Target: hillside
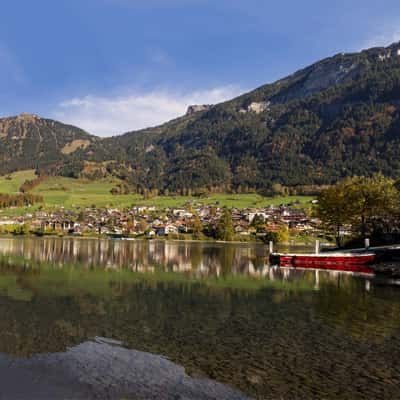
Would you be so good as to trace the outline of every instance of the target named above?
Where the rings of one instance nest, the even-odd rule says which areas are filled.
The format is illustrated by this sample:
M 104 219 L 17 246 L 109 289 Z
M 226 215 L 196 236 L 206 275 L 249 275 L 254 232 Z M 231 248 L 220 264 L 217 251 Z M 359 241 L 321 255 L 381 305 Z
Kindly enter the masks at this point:
M 367 174 L 379 171 L 391 176 L 400 176 L 400 138 L 399 123 L 400 77 L 400 44 L 385 49 L 373 49 L 354 54 L 343 54 L 324 60 L 273 84 L 264 86 L 233 100 L 199 113 L 190 121 L 185 120 L 146 131 L 128 133 L 115 141 L 122 144 L 135 173 L 129 176 L 133 183 L 140 183 L 145 180 L 156 187 L 162 185 L 173 190 L 183 187 L 232 186 L 236 189 L 265 188 L 275 182 L 291 186 L 299 185 L 328 184 L 348 175 Z
M 301 196 L 288 196 L 266 197 L 255 194 L 212 194 L 200 198 L 191 196 L 157 196 L 145 199 L 142 195 L 134 194 L 122 194 L 112 195 L 111 190 L 123 182 L 113 177 L 93 180 L 62 177 L 55 177 L 48 177 L 33 188 L 32 194 L 43 197 L 44 202 L 33 207 L 13 209 L 0 209 L 0 216 L 25 214 L 27 212 L 31 212 L 40 206 L 47 209 L 57 208 L 61 206 L 71 209 L 78 207 L 116 207 L 121 208 L 136 205 L 143 205 L 154 206 L 162 209 L 166 207 L 183 207 L 189 202 L 205 204 L 216 204 L 223 206 L 244 208 L 251 207 L 266 207 L 270 205 L 285 204 L 298 201 L 304 207 L 308 207 L 311 197 Z M 0 178 L 0 193 L 16 194 L 20 192 L 21 185 L 27 180 L 34 179 L 34 170 L 19 171 Z
M 27 114 L 20 114 L 18 116 L 0 119 L 0 174 L 6 174 L 17 170 L 38 169 L 42 171 L 49 169 L 54 173 L 63 173 L 65 165 L 69 163 L 76 163 L 76 168 L 80 168 L 78 164 L 75 160 L 81 158 L 79 154 L 84 148 L 97 141 L 97 138 L 89 134 L 78 128 L 48 119 L 41 118 L 35 115 Z
M 377 171 L 396 178 L 400 175 L 400 42 L 386 48 L 375 48 L 352 54 L 340 54 L 314 64 L 272 84 L 266 85 L 230 101 L 213 106 L 191 106 L 187 115 L 160 126 L 105 139 L 98 139 L 78 129 L 47 120 L 32 123 L 31 118 L 16 117 L 11 128 L 5 131 L 6 120 L 0 120 L 1 161 L 2 173 L 23 168 L 39 168 L 40 173 L 97 178 L 113 175 L 129 183 L 133 191 L 154 190 L 185 193 L 202 190 L 270 191 L 275 183 L 293 187 L 330 184 L 345 176 L 370 174 Z

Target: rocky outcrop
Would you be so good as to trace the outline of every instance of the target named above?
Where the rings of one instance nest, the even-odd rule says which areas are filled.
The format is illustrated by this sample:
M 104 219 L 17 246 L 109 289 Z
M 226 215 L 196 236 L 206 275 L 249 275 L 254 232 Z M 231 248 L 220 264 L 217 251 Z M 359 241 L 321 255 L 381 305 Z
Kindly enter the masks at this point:
M 24 121 L 35 122 L 39 120 L 40 120 L 40 118 L 39 116 L 35 114 L 25 113 L 20 113 L 16 118 L 17 120 Z
M 213 105 L 190 105 L 187 110 L 186 115 L 192 115 L 196 113 L 209 110 L 212 106 Z
M 400 55 L 400 48 L 395 49 L 391 48 L 393 49 L 388 49 L 384 52 L 378 55 L 378 56 L 379 61 L 383 61 L 381 62 L 388 60 L 392 57 L 399 57 Z
M 270 105 L 270 102 L 253 102 L 246 108 L 242 108 L 238 111 L 241 113 L 245 113 L 252 112 L 256 114 L 259 114 L 268 110 Z

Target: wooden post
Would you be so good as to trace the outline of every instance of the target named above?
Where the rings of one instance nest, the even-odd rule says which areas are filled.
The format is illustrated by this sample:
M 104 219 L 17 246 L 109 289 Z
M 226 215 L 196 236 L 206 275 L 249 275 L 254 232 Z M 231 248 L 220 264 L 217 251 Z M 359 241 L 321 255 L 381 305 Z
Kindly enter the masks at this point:
M 315 254 L 316 254 L 318 255 L 320 251 L 320 244 L 319 240 L 316 240 L 315 245 Z
M 370 240 L 371 239 L 367 238 L 365 240 L 365 249 L 369 249 L 370 245 Z
M 274 252 L 273 247 L 273 241 L 270 241 L 269 244 L 269 253 L 272 254 Z

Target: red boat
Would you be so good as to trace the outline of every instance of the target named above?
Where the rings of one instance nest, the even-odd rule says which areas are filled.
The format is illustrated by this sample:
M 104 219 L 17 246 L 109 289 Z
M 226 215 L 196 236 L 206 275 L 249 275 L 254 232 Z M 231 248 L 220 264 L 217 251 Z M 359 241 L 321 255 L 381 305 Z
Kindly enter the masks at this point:
M 362 274 L 374 275 L 375 271 L 373 267 L 367 265 L 347 264 L 311 264 L 309 265 L 305 264 L 300 266 L 286 266 L 281 268 L 290 268 L 306 270 L 306 269 L 319 270 L 337 271 L 344 272 L 348 272 Z
M 359 266 L 372 264 L 376 259 L 376 254 L 372 253 L 339 253 L 305 254 L 285 254 L 273 253 L 270 257 L 271 263 L 284 267 L 286 266 L 297 267 L 307 267 L 311 268 L 328 267 L 335 267 L 340 266 L 344 267 L 353 266 Z

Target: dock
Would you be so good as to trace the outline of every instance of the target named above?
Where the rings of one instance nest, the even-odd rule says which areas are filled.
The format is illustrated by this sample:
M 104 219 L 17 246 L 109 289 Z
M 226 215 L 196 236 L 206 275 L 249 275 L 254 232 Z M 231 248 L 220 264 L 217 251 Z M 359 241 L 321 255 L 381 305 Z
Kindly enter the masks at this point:
M 374 253 L 376 257 L 375 261 L 371 267 L 373 268 L 375 274 L 380 277 L 398 280 L 400 279 L 400 244 L 395 244 L 393 245 L 377 246 L 366 248 L 353 249 L 345 250 L 343 251 L 352 254 L 357 254 Z
M 369 269 L 370 273 L 393 279 L 400 279 L 400 244 L 387 245 L 381 246 L 369 246 L 369 241 L 367 238 L 365 248 L 347 249 L 340 250 L 336 249 L 327 249 L 320 251 L 319 241 L 316 241 L 315 250 L 315 254 L 283 254 L 270 252 L 270 262 L 283 267 L 291 266 L 292 267 L 302 267 L 341 270 L 357 270 L 362 266 Z M 270 250 L 273 250 L 271 243 Z
M 341 253 L 350 254 L 359 254 L 374 253 L 376 256 L 376 262 L 395 261 L 399 261 L 399 268 L 400 266 L 400 244 L 396 244 L 394 245 L 390 245 L 370 247 L 361 248 L 353 249 L 345 249 L 341 250 Z M 329 249 L 323 252 L 328 253 L 332 251 L 338 251 L 334 250 Z

